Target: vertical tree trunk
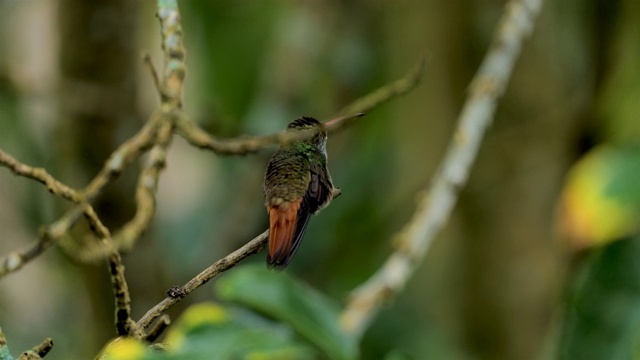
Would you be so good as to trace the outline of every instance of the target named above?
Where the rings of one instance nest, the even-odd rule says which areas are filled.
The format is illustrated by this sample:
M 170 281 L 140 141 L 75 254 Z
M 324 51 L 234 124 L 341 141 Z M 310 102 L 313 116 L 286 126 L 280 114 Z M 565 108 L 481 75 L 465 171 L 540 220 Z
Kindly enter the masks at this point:
M 59 7 L 60 63 L 61 69 L 60 90 L 61 120 L 60 143 L 62 147 L 58 156 L 62 170 L 68 174 L 67 179 L 74 179 L 73 185 L 83 185 L 94 176 L 117 145 L 136 127 L 138 123 L 135 116 L 135 79 L 134 64 L 136 53 L 134 24 L 137 5 L 136 1 L 122 0 L 61 0 Z M 81 340 L 89 343 L 89 349 L 96 348 L 115 335 L 112 296 L 107 271 L 101 266 L 80 265 L 91 301 L 93 314 L 82 317 L 92 319 L 96 331 L 86 331 L 86 334 L 96 334 L 95 338 Z M 110 230 L 121 224 L 133 215 L 133 203 L 130 198 L 133 193 L 133 180 L 125 177 L 106 188 L 95 204 L 96 210 Z M 74 238 L 78 242 L 84 241 L 84 230 L 75 228 Z

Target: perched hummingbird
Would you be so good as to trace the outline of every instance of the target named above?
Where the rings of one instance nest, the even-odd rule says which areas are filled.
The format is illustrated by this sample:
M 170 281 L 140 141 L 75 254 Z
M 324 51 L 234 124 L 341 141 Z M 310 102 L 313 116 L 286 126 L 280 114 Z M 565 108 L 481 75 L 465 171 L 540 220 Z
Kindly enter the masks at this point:
M 266 170 L 263 188 L 265 203 L 270 218 L 270 228 L 268 244 L 268 255 L 267 260 L 268 266 L 282 269 L 287 266 L 297 251 L 309 221 L 311 215 L 316 213 L 326 206 L 332 200 L 334 189 L 331 177 L 327 167 L 327 155 L 326 151 L 327 133 L 322 123 L 312 117 L 301 117 L 288 124 L 286 132 L 317 129 L 317 133 L 312 138 L 296 141 L 282 146 L 271 158 Z

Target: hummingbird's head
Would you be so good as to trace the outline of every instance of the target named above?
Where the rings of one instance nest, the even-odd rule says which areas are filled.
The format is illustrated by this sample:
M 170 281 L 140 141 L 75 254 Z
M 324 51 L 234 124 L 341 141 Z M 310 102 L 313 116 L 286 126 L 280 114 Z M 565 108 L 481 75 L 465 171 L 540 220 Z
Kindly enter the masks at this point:
M 293 131 L 308 130 L 317 130 L 318 132 L 311 138 L 303 141 L 311 144 L 317 148 L 326 155 L 326 151 L 327 133 L 325 128 L 323 124 L 319 121 L 314 118 L 310 117 L 303 116 L 289 123 L 287 127 L 287 132 Z

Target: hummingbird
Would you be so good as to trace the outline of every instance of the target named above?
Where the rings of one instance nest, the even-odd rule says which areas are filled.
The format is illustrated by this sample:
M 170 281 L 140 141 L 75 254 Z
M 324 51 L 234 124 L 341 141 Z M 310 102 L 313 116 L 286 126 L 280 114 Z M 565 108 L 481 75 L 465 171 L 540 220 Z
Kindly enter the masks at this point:
M 312 117 L 301 117 L 288 124 L 286 133 L 304 130 L 317 130 L 312 138 L 295 141 L 284 145 L 273 155 L 268 164 L 265 175 L 263 189 L 265 204 L 270 220 L 267 263 L 270 268 L 283 269 L 288 265 L 299 247 L 311 215 L 317 213 L 329 204 L 333 197 L 334 188 L 330 174 L 327 168 L 327 155 L 326 151 L 327 133 L 323 124 Z

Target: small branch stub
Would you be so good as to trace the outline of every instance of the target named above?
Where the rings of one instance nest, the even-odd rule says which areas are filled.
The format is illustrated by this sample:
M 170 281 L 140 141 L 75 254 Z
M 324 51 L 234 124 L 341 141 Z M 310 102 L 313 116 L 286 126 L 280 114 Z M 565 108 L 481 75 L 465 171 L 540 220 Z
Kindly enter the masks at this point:
M 184 291 L 182 291 L 181 287 L 177 286 L 174 286 L 167 290 L 167 296 L 171 297 L 172 298 L 181 298 L 185 296 Z

